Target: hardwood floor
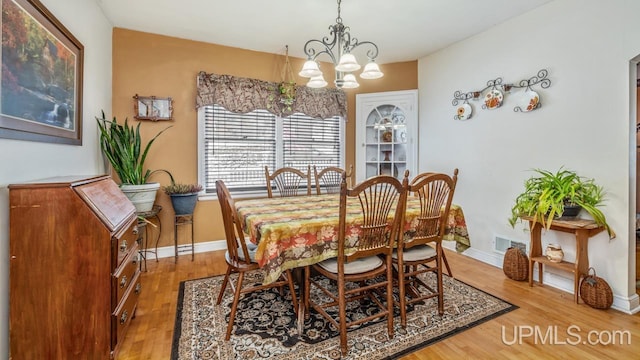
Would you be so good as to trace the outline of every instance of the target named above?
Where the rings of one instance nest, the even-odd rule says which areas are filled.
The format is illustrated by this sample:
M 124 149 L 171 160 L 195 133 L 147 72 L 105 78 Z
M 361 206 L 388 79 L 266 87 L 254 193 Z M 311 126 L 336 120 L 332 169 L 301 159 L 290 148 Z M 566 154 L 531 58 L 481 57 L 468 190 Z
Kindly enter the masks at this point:
M 584 359 L 636 359 L 640 351 L 640 314 L 630 315 L 614 310 L 596 310 L 583 303 L 577 304 L 573 303 L 573 295 L 547 286 L 529 287 L 527 282 L 518 282 L 508 279 L 500 269 L 447 250 L 447 257 L 456 278 L 519 306 L 516 310 L 439 342 L 402 358 L 406 360 L 431 359 Z M 224 251 L 195 254 L 195 261 L 190 262 L 190 255 L 181 255 L 176 265 L 173 258 L 147 261 L 148 272 L 142 274 L 143 291 L 140 297 L 137 311 L 118 355 L 118 359 L 169 359 L 170 355 L 179 283 L 184 280 L 223 274 L 225 270 Z M 602 344 L 591 345 L 589 340 L 597 341 L 599 334 Z

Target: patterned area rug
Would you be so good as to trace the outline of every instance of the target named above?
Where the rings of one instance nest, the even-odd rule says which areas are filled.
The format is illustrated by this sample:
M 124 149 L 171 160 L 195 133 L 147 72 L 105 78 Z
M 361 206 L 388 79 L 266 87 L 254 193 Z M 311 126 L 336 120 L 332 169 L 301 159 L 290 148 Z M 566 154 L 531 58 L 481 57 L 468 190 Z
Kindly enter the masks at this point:
M 180 284 L 171 360 L 200 359 L 277 359 L 282 360 L 305 359 L 340 359 L 339 332 L 313 311 L 305 323 L 304 333 L 299 337 L 296 328 L 296 318 L 289 293 L 286 287 L 282 296 L 276 288 L 246 295 L 240 301 L 231 338 L 227 343 L 224 339 L 233 295 L 228 286 L 221 306 L 216 306 L 215 302 L 224 276 L 217 276 L 201 279 L 185 281 Z M 395 334 L 393 339 L 388 338 L 385 319 L 364 324 L 348 331 L 349 354 L 342 359 L 392 359 L 419 349 L 513 310 L 517 307 L 471 286 L 445 275 L 443 280 L 445 291 L 445 312 L 441 317 L 437 313 L 437 299 L 431 299 L 408 308 L 406 330 L 400 326 L 399 310 L 394 320 Z M 355 304 L 347 311 L 355 317 L 368 312 L 372 305 L 363 301 L 359 304 Z M 435 276 L 426 273 L 425 281 L 435 284 Z M 261 278 L 249 276 L 245 281 L 260 282 Z M 311 297 L 321 296 L 312 293 Z

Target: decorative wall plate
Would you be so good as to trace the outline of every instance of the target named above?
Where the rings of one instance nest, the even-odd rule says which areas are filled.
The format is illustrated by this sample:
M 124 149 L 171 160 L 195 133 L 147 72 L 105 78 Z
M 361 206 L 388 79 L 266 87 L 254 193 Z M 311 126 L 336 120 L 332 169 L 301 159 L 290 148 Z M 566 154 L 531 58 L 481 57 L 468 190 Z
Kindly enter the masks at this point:
M 503 95 L 501 91 L 496 89 L 492 89 L 485 95 L 484 100 L 485 105 L 487 109 L 494 109 L 500 107 L 502 103 L 503 99 Z
M 467 120 L 471 118 L 472 114 L 472 108 L 469 104 L 465 103 L 461 104 L 463 105 L 458 106 L 457 110 L 457 114 L 454 117 L 454 119 L 459 120 Z
M 521 110 L 524 112 L 528 112 L 537 109 L 540 105 L 540 99 L 538 93 L 532 90 L 529 90 L 524 93 L 525 105 L 523 109 Z

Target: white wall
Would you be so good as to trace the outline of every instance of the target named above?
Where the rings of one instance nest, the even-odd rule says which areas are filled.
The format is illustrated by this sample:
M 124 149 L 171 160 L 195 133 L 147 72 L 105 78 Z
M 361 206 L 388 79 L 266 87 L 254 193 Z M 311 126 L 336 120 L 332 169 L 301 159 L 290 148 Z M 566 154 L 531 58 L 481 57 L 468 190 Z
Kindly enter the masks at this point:
M 638 299 L 635 293 L 635 237 L 633 233 L 635 206 L 630 200 L 635 198 L 635 114 L 635 57 L 640 54 L 640 22 L 636 19 L 640 9 L 640 0 L 556 0 L 523 15 L 419 60 L 420 134 L 420 170 L 452 171 L 454 167 L 461 169 L 454 202 L 463 205 L 472 244 L 471 256 L 496 264 L 492 241 L 495 234 L 528 243 L 529 235 L 520 224 L 513 230 L 507 222 L 515 197 L 522 191 L 524 180 L 533 174 L 528 169 L 541 168 L 555 171 L 563 166 L 594 179 L 606 189 L 608 199 L 603 210 L 618 237 L 610 241 L 605 231 L 589 241 L 590 265 L 612 286 L 615 297 L 614 306 L 625 311 L 637 311 Z M 514 113 L 515 95 L 507 94 L 502 107 L 494 110 L 481 109 L 481 101 L 470 101 L 476 112 L 469 121 L 454 121 L 453 93 L 457 90 L 465 92 L 485 88 L 487 81 L 502 77 L 505 83 L 515 83 L 533 76 L 542 68 L 548 69 L 551 85 L 548 89 L 534 88 L 541 96 L 542 108 L 529 113 Z M 575 242 L 570 234 L 543 233 L 543 244 L 557 242 L 561 244 L 569 261 L 575 258 Z M 571 274 L 558 274 L 571 279 Z
M 103 108 L 107 114 L 111 112 L 111 102 L 112 82 L 111 75 L 112 43 L 111 38 L 112 26 L 103 14 L 95 1 L 77 0 L 40 0 L 84 46 L 84 65 L 82 146 L 61 145 L 37 142 L 21 141 L 0 138 L 0 295 L 0 359 L 8 359 L 9 343 L 8 318 L 9 266 L 9 228 L 8 193 L 7 185 L 14 183 L 53 176 L 66 175 L 99 174 L 104 172 L 97 142 L 97 131 L 95 117 Z

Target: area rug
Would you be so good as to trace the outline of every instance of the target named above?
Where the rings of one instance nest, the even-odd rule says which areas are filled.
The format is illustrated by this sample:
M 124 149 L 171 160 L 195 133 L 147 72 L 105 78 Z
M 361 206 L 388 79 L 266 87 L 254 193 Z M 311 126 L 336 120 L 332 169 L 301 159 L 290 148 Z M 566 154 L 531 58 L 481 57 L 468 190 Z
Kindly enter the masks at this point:
M 306 320 L 303 334 L 299 335 L 296 328 L 296 319 L 289 292 L 285 289 L 281 295 L 278 289 L 271 289 L 245 295 L 240 301 L 230 341 L 224 341 L 233 294 L 228 286 L 221 306 L 214 305 L 224 276 L 217 276 L 181 282 L 180 286 L 171 356 L 171 360 L 204 359 L 269 359 L 286 360 L 301 359 L 316 360 L 341 358 L 338 331 L 312 310 L 310 318 Z M 437 302 L 435 298 L 412 306 L 408 309 L 406 329 L 400 326 L 399 310 L 394 318 L 395 336 L 389 340 L 384 319 L 352 328 L 347 334 L 349 353 L 341 359 L 393 359 L 417 350 L 513 310 L 516 306 L 445 275 L 443 280 L 445 292 L 445 311 L 441 317 L 437 312 Z M 353 306 L 347 311 L 354 316 L 367 313 L 370 304 L 362 302 Z M 423 280 L 435 285 L 435 276 L 425 273 Z M 248 276 L 245 281 L 260 282 L 259 276 Z

